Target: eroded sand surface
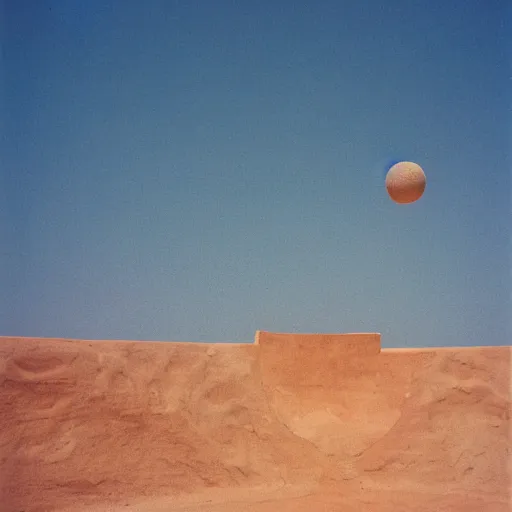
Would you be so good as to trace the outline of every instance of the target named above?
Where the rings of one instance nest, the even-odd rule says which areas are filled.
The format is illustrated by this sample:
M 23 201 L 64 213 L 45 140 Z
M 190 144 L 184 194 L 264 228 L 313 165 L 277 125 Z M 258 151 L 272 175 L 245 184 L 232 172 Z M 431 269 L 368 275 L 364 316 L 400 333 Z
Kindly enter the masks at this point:
M 259 332 L 254 345 L 86 341 L 14 338 L 0 338 L 0 511 L 5 512 L 121 512 L 279 512 L 426 511 L 503 512 L 511 510 L 511 393 L 512 347 L 381 350 L 379 334 L 294 335 Z

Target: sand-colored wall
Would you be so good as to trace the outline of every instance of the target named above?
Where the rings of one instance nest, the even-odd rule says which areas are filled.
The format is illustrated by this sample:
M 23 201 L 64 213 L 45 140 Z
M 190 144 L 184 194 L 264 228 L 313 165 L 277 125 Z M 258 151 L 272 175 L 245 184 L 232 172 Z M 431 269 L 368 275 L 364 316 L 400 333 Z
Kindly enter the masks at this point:
M 409 490 L 423 489 L 429 492 L 478 492 L 504 503 L 510 498 L 510 466 L 511 347 L 404 350 L 381 350 L 379 334 L 305 335 L 258 332 L 255 344 L 214 344 L 88 341 L 48 339 L 0 338 L 0 503 L 2 512 L 40 512 L 105 500 L 118 503 L 141 497 L 188 495 L 210 489 L 260 488 L 269 490 L 290 485 L 342 486 L 351 482 Z

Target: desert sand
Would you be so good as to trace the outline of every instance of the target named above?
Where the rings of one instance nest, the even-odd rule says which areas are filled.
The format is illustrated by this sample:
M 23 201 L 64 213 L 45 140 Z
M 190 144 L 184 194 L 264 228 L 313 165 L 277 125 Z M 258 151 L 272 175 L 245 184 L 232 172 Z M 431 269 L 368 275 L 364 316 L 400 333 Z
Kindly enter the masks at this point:
M 32 338 L 0 338 L 0 511 L 5 512 L 174 512 L 356 512 L 427 511 L 502 512 L 511 511 L 511 377 L 512 347 L 381 349 L 380 334 L 305 335 L 258 332 L 253 344 L 211 344 L 160 342 L 92 341 Z

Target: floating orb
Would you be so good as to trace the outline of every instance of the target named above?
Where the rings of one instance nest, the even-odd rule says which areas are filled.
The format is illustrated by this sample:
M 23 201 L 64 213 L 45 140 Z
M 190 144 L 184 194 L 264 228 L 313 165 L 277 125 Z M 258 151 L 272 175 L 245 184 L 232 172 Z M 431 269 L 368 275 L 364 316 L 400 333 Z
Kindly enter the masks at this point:
M 391 199 L 395 202 L 401 204 L 408 204 L 417 201 L 424 193 L 426 185 L 426 177 L 424 171 L 418 164 L 411 162 L 403 161 L 392 166 L 387 173 L 385 181 L 387 191 Z

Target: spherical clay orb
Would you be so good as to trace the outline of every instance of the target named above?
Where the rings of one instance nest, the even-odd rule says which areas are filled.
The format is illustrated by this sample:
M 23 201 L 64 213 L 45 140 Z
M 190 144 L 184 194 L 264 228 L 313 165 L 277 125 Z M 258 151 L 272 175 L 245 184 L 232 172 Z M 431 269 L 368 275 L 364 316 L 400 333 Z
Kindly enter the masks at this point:
M 391 199 L 395 202 L 401 204 L 407 204 L 417 201 L 424 193 L 426 185 L 426 177 L 424 171 L 418 164 L 411 162 L 403 161 L 392 166 L 387 173 L 385 182 L 387 191 Z

